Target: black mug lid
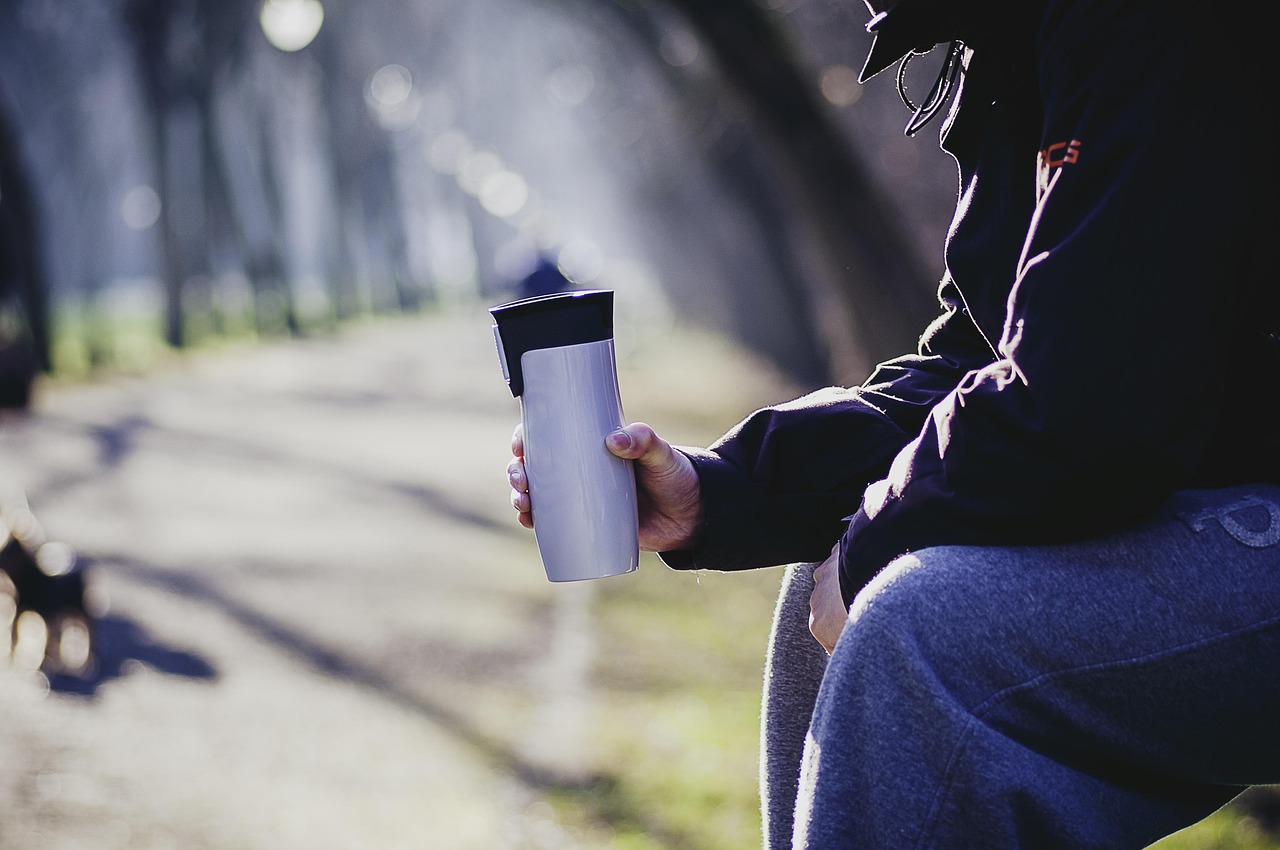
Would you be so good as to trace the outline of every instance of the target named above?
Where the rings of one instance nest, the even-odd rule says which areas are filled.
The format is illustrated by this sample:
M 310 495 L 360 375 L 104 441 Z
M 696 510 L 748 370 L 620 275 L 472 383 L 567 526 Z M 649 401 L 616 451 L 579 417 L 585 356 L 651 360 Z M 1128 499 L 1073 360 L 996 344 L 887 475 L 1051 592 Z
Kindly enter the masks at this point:
M 495 339 L 504 374 L 513 396 L 519 397 L 523 393 L 522 354 L 531 350 L 589 343 L 613 339 L 613 308 L 614 292 L 610 290 L 574 290 L 566 292 L 517 300 L 490 308 L 494 321 Z

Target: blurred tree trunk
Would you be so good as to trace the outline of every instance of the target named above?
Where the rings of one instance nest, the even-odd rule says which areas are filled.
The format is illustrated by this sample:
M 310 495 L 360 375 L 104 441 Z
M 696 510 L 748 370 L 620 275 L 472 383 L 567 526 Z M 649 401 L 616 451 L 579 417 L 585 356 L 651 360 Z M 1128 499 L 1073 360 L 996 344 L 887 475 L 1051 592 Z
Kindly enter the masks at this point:
M 375 313 L 410 310 L 418 305 L 420 286 L 410 278 L 405 225 L 395 171 L 396 155 L 390 129 L 378 125 L 366 105 L 365 90 L 376 66 L 360 64 L 361 55 L 351 56 L 339 38 L 345 24 L 350 25 L 351 3 L 326 2 L 326 23 L 314 42 L 327 132 L 327 150 L 337 206 L 334 217 L 337 229 L 330 248 L 331 286 L 339 318 L 346 318 L 366 308 Z M 424 34 L 424 39 L 439 38 L 432 34 Z
M 16 298 L 24 316 L 37 367 L 43 372 L 51 368 L 51 328 L 48 310 L 49 294 L 40 252 L 42 235 L 29 178 L 21 159 L 18 136 L 13 133 L 5 115 L 0 112 L 0 302 L 11 296 Z
M 188 17 L 194 14 L 192 2 L 169 2 L 165 0 L 136 0 L 127 11 L 148 103 L 156 168 L 157 193 L 161 203 L 161 264 L 165 296 L 164 319 L 164 338 L 169 345 L 180 349 L 187 343 L 183 309 L 183 293 L 190 250 L 184 243 L 180 208 L 186 198 L 173 181 L 183 170 L 181 159 L 193 153 L 188 146 L 175 144 L 179 114 L 185 106 L 189 118 L 193 117 L 190 70 L 180 72 L 171 66 L 169 59 L 174 47 L 175 18 L 182 12 Z M 197 156 L 193 164 L 197 167 L 201 159 Z
M 343 3 L 326 4 L 326 23 L 315 40 L 314 47 L 319 57 L 320 79 L 319 89 L 326 119 L 330 175 L 337 202 L 331 221 L 333 230 L 328 241 L 328 287 L 336 318 L 341 321 L 358 315 L 371 300 L 368 281 L 362 279 L 356 258 L 361 252 L 359 241 L 365 234 L 364 220 L 359 199 L 362 180 L 360 152 L 366 149 L 371 135 L 366 125 L 370 123 L 359 82 L 359 76 L 348 64 L 337 35 L 338 23 L 349 10 Z
M 165 301 L 164 328 L 166 342 L 179 349 L 190 342 L 186 312 L 191 280 L 210 280 L 214 266 L 211 233 L 236 234 L 233 247 L 241 254 L 251 246 L 259 246 L 242 259 L 255 289 L 279 289 L 285 327 L 292 333 L 299 333 L 289 282 L 281 272 L 282 264 L 274 238 L 267 240 L 265 257 L 259 242 L 246 232 L 244 219 L 238 216 L 228 169 L 234 168 L 217 132 L 215 93 L 220 70 L 229 70 L 244 59 L 244 28 L 254 20 L 252 0 L 133 0 L 126 14 L 134 36 L 134 45 L 148 101 L 161 211 L 161 243 Z M 272 230 L 279 219 L 278 189 L 271 171 L 273 147 L 265 137 L 260 148 L 261 185 L 271 210 Z
M 682 14 L 713 54 L 736 105 L 769 149 L 795 219 L 781 224 L 800 237 L 794 241 L 798 264 L 812 277 L 810 297 L 813 328 L 827 345 L 832 375 L 846 383 L 860 381 L 878 361 L 913 350 L 919 335 L 936 312 L 935 279 L 919 262 L 910 242 L 893 219 L 851 144 L 833 124 L 815 86 L 803 71 L 777 24 L 757 0 L 665 0 Z M 637 8 L 628 2 L 619 9 Z
M 286 272 L 280 234 L 284 203 L 276 170 L 276 151 L 266 114 L 275 107 L 255 91 L 234 113 L 235 127 L 223 126 L 218 117 L 219 92 L 244 76 L 259 73 L 252 65 L 253 52 L 249 40 L 258 36 L 256 19 L 258 0 L 201 0 L 207 42 L 214 61 L 207 74 L 208 83 L 201 92 L 201 111 L 207 169 L 206 182 L 208 215 L 221 217 L 217 231 L 226 234 L 254 293 L 254 329 L 262 335 L 278 334 L 282 323 L 264 314 L 280 312 L 284 332 L 294 336 L 302 334 L 292 288 Z M 262 305 L 278 302 L 280 309 L 262 310 Z

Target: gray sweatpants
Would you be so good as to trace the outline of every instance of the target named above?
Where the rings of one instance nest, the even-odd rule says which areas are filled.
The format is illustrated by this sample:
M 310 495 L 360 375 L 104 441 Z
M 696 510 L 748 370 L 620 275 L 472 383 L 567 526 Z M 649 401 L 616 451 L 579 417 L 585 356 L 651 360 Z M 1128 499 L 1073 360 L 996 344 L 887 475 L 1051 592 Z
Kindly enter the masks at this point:
M 1207 815 L 1249 785 L 1280 781 L 1280 487 L 1262 485 L 1180 493 L 1154 519 L 1131 531 L 1077 544 L 1034 547 L 939 547 L 904 556 L 885 569 L 854 601 L 849 622 L 830 659 L 807 631 L 812 565 L 788 567 L 775 615 L 763 695 L 761 783 L 767 850 L 903 850 L 907 848 L 1140 848 Z

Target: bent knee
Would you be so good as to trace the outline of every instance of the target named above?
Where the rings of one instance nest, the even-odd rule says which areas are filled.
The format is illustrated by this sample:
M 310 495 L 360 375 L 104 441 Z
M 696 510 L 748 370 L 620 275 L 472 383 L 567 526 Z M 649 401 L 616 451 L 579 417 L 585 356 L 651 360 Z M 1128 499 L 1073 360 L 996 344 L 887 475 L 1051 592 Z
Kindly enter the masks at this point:
M 901 672 L 910 669 L 943 683 L 949 690 L 971 692 L 977 699 L 1004 685 L 1021 672 L 1009 669 L 1011 664 L 1020 667 L 1010 649 L 1012 638 L 1027 631 L 1026 612 L 1015 591 L 1003 584 L 988 549 L 977 547 L 935 547 L 899 557 L 878 574 L 854 599 L 845 631 L 835 653 L 847 655 L 854 664 L 891 664 Z
M 981 549 L 970 547 L 933 547 L 898 557 L 874 577 L 855 597 L 850 607 L 849 625 L 867 628 L 890 628 L 915 633 L 931 634 L 939 630 L 949 631 L 970 620 L 970 615 L 983 595 L 974 562 L 981 558 Z

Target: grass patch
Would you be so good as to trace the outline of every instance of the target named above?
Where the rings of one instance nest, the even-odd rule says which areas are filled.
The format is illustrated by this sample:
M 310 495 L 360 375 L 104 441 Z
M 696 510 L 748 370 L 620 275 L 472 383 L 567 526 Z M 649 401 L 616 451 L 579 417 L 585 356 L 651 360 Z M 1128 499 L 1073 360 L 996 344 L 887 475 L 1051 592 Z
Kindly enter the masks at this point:
M 1250 800 L 1258 800 L 1270 806 L 1273 818 L 1280 795 L 1280 786 L 1253 789 L 1200 822 L 1151 845 L 1150 850 L 1278 850 L 1280 846 L 1280 835 L 1264 826 L 1249 804 Z
M 644 564 L 632 582 L 608 587 L 598 599 L 595 614 L 606 651 L 599 660 L 597 678 L 608 703 L 601 714 L 609 720 L 600 733 L 599 752 L 603 763 L 612 766 L 616 794 L 626 799 L 629 809 L 648 813 L 655 833 L 680 838 L 667 846 L 703 850 L 728 850 L 760 844 L 757 761 L 761 675 L 769 626 L 781 573 L 776 568 L 732 575 L 673 573 L 656 562 Z

